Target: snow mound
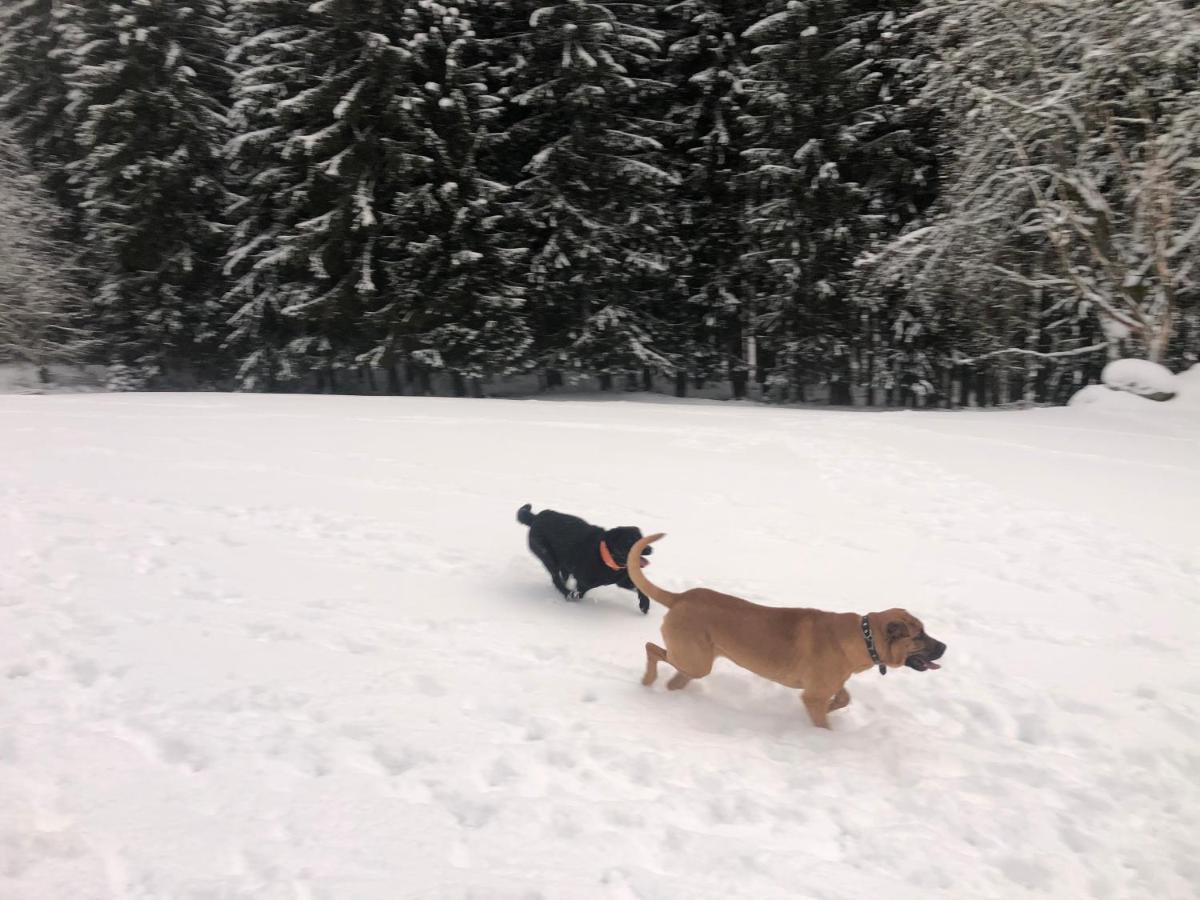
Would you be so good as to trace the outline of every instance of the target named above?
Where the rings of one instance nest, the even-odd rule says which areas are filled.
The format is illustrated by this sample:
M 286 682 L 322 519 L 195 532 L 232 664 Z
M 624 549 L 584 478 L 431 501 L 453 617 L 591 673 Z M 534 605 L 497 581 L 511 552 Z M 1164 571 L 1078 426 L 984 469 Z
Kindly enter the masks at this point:
M 1121 360 L 1106 367 L 1103 374 L 1107 385 L 1090 385 L 1081 389 L 1070 398 L 1068 405 L 1073 408 L 1079 408 L 1106 413 L 1135 414 L 1143 423 L 1160 422 L 1186 423 L 1195 419 L 1200 409 L 1200 364 L 1194 365 L 1188 370 L 1175 375 L 1155 364 L 1137 360 Z M 1169 402 L 1143 403 L 1146 398 Z M 1158 388 L 1156 393 L 1146 394 L 1152 387 Z M 1118 367 L 1114 378 L 1111 372 L 1114 366 Z M 1132 362 L 1135 366 L 1122 366 Z
M 1112 390 L 1126 392 L 1152 400 L 1163 401 L 1172 399 L 1178 391 L 1174 375 L 1164 366 L 1146 360 L 1130 359 L 1112 361 L 1105 367 L 1101 375 L 1103 383 Z
M 1138 412 L 1143 411 L 1146 406 L 1142 397 L 1134 394 L 1096 384 L 1092 384 L 1083 388 L 1069 398 L 1068 405 L 1072 407 L 1086 407 L 1112 412 L 1129 411 Z

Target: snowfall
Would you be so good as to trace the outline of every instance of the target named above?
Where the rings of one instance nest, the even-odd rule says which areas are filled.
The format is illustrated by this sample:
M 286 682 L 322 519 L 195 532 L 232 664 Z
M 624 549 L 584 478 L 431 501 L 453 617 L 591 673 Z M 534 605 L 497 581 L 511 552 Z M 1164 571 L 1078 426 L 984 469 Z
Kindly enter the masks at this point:
M 10 900 L 113 898 L 781 898 L 1195 898 L 1200 866 L 1200 368 L 1178 399 L 1159 404 L 1131 396 L 1057 409 L 943 412 L 841 411 L 643 397 L 508 400 L 196 394 L 0 395 L 0 897 Z M 825 732 L 811 726 L 796 693 L 725 663 L 681 693 L 640 686 L 646 640 L 657 640 L 662 607 L 641 616 L 634 595 L 611 587 L 565 603 L 527 549 L 514 512 L 525 502 L 579 514 L 599 524 L 665 532 L 647 574 L 671 590 L 703 584 L 768 604 L 863 612 L 905 606 L 949 647 L 940 672 L 868 671 L 848 684 L 854 700 Z

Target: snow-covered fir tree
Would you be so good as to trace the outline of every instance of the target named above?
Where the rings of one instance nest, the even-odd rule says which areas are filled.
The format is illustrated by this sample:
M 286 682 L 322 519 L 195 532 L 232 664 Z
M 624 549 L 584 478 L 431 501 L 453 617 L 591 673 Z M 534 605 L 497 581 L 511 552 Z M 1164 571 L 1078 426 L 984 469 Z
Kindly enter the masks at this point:
M 373 347 L 365 316 L 396 287 L 388 280 L 384 259 L 400 238 L 389 216 L 397 196 L 423 162 L 414 156 L 411 122 L 404 108 L 411 55 L 406 45 L 406 3 L 399 0 L 322 0 L 301 11 L 299 4 L 239 2 L 236 9 L 242 34 L 276 34 L 280 40 L 257 41 L 245 52 L 249 71 L 238 80 L 239 132 L 234 147 L 268 156 L 264 179 L 252 175 L 231 262 L 236 274 L 244 264 L 253 268 L 253 279 L 238 286 L 235 340 L 278 328 L 288 339 L 268 360 L 258 356 L 252 339 L 242 365 L 243 383 L 254 387 L 258 378 L 303 378 L 315 371 L 321 388 L 341 389 L 345 370 L 359 371 L 359 356 Z
M 246 64 L 235 85 L 236 136 L 230 148 L 239 180 L 238 225 L 227 268 L 237 281 L 230 295 L 234 326 L 231 342 L 242 357 L 242 384 L 254 387 L 304 380 L 313 372 L 327 389 L 345 388 L 343 369 L 372 380 L 375 368 L 384 370 L 391 390 L 400 390 L 400 368 L 474 378 L 521 368 L 529 338 L 522 316 L 523 297 L 510 272 L 512 257 L 494 238 L 501 187 L 482 177 L 475 162 L 494 100 L 488 97 L 475 68 L 473 28 L 463 11 L 427 0 L 376 3 L 365 0 L 328 0 L 305 7 L 272 1 L 243 0 L 235 6 L 236 29 L 244 36 L 237 55 Z
M 310 259 L 294 247 L 298 225 L 310 218 L 310 197 L 315 194 L 319 170 L 309 165 L 304 149 L 293 141 L 296 116 L 290 110 L 288 101 L 320 85 L 323 71 L 311 65 L 306 48 L 314 32 L 329 25 L 329 20 L 293 0 L 238 0 L 231 9 L 230 26 L 235 44 L 230 56 L 235 68 L 230 117 L 233 136 L 227 147 L 228 179 L 233 196 L 228 217 L 233 226 L 223 270 L 227 280 L 225 344 L 235 359 L 238 384 L 247 389 L 269 390 L 302 382 L 310 370 L 312 344 L 323 337 L 320 330 L 286 318 L 282 311 L 296 299 L 298 287 L 312 276 Z
M 852 264 L 864 244 L 889 216 L 887 182 L 913 139 L 899 99 L 889 96 L 887 44 L 895 8 L 909 5 L 863 0 L 793 0 L 771 4 L 767 14 L 745 32 L 755 47 L 749 82 L 751 145 L 745 154 L 751 206 L 746 222 L 755 245 L 746 258 L 758 291 L 756 327 L 773 382 L 782 396 L 803 396 L 805 384 L 829 379 L 832 400 L 849 403 L 853 364 L 852 348 L 860 330 L 857 308 L 849 302 Z
M 504 8 L 507 18 L 492 30 L 491 50 L 507 49 L 503 92 L 508 106 L 505 133 L 507 158 L 521 173 L 516 200 L 530 240 L 529 289 L 544 360 L 563 367 L 601 374 L 605 381 L 649 367 L 674 370 L 672 331 L 665 323 L 683 314 L 671 300 L 683 295 L 676 266 L 685 255 L 671 220 L 671 200 L 679 179 L 666 162 L 662 138 L 668 126 L 654 115 L 670 87 L 654 76 L 662 34 L 648 26 L 655 10 L 643 4 L 613 4 L 572 0 L 565 2 L 513 2 Z
M 863 44 L 863 63 L 867 83 L 878 89 L 867 94 L 867 105 L 858 113 L 867 128 L 859 132 L 855 166 L 864 191 L 863 219 L 866 253 L 878 248 L 924 215 L 936 198 L 939 184 L 936 124 L 938 109 L 923 96 L 928 70 L 929 46 L 920 17 L 908 18 L 920 4 L 907 2 L 892 5 L 867 21 L 869 38 Z M 859 271 L 844 283 L 855 304 L 846 311 L 859 319 L 857 331 L 851 324 L 857 369 L 854 375 L 869 405 L 885 397 L 895 405 L 932 400 L 944 387 L 947 342 L 943 320 L 930 309 L 912 303 L 910 297 L 894 285 L 871 280 L 869 272 Z
M 497 115 L 500 100 L 489 92 L 473 23 L 463 14 L 476 6 L 451 7 L 429 0 L 421 0 L 405 11 L 410 72 L 402 109 L 413 138 L 412 168 L 392 211 L 398 240 L 388 252 L 387 271 L 392 288 L 368 316 L 375 345 L 367 357 L 390 372 L 397 359 L 410 359 L 427 370 L 451 373 L 458 393 L 492 375 L 520 372 L 532 367 L 532 334 L 526 319 L 526 304 L 519 266 L 524 250 L 505 246 L 508 186 L 484 175 L 480 168 L 480 154 L 487 149 L 489 124 Z
M 72 249 L 56 237 L 64 214 L 38 180 L 21 145 L 8 134 L 8 128 L 0 125 L 0 362 L 22 361 L 42 368 L 51 363 L 80 360 L 86 348 L 81 323 L 82 294 L 74 276 L 78 274 Z
M 93 317 L 106 346 L 105 359 L 114 369 L 114 377 L 126 386 L 163 385 L 180 378 L 212 377 L 219 307 L 217 293 L 225 189 L 222 184 L 221 149 L 226 140 L 225 94 L 227 89 L 226 47 L 222 4 L 213 0 L 118 0 L 111 2 L 63 2 L 61 23 L 63 43 L 70 50 L 68 80 L 73 92 L 68 112 L 78 132 L 79 156 L 68 168 L 72 188 L 82 199 L 83 225 L 90 273 L 96 282 Z
M 55 26 L 60 6 L 59 0 L 14 0 L 0 6 L 0 117 L 10 122 L 11 136 L 20 142 L 54 194 L 65 206 L 73 203 L 66 189 L 65 165 L 75 154 L 74 129 L 65 113 L 69 89 L 65 78 L 64 55 L 60 49 L 60 30 Z
M 683 178 L 675 197 L 681 236 L 691 255 L 685 270 L 689 307 L 686 318 L 691 340 L 686 352 L 691 372 L 702 377 L 730 377 L 738 397 L 744 393 L 748 371 L 743 349 L 743 326 L 747 308 L 741 260 L 745 251 L 742 151 L 748 146 L 743 119 L 746 98 L 744 86 L 748 73 L 749 44 L 742 36 L 761 4 L 724 0 L 685 0 L 669 8 L 678 28 L 669 47 L 670 77 L 674 86 L 670 120 L 679 127 L 670 147 L 681 159 Z

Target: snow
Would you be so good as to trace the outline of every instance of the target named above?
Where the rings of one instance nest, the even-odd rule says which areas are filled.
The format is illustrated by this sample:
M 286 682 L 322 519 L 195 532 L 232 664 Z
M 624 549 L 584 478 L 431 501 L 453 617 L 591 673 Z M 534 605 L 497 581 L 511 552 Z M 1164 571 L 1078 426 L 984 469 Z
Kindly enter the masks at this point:
M 25 900 L 115 897 L 848 898 L 1195 897 L 1200 826 L 1200 617 L 1197 613 L 1200 405 L 1139 403 L 1158 414 L 1089 407 L 1013 412 L 833 412 L 692 401 L 517 401 L 197 394 L 0 396 L 0 896 Z M 649 574 L 669 589 L 708 584 L 761 602 L 863 611 L 904 605 L 950 646 L 940 673 L 864 673 L 851 681 L 852 706 L 833 715 L 833 732 L 812 729 L 794 693 L 727 664 L 679 694 L 640 687 L 645 641 L 656 639 L 661 608 L 641 617 L 632 594 L 604 588 L 577 605 L 561 602 L 526 547 L 514 511 L 524 502 L 666 533 Z
M 1168 399 L 1175 394 L 1177 387 L 1173 373 L 1162 365 L 1142 359 L 1120 359 L 1107 364 L 1102 373 L 1102 379 L 1105 385 L 1114 390 L 1125 391 L 1141 396 L 1162 400 Z

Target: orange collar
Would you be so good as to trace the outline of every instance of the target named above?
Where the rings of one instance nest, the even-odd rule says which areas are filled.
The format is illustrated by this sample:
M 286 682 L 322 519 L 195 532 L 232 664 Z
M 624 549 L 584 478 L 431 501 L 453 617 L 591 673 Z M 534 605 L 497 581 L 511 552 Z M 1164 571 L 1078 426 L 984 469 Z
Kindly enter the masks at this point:
M 600 543 L 600 553 L 602 560 L 608 568 L 614 571 L 619 571 L 625 567 L 617 564 L 607 546 L 606 542 L 602 540 Z

